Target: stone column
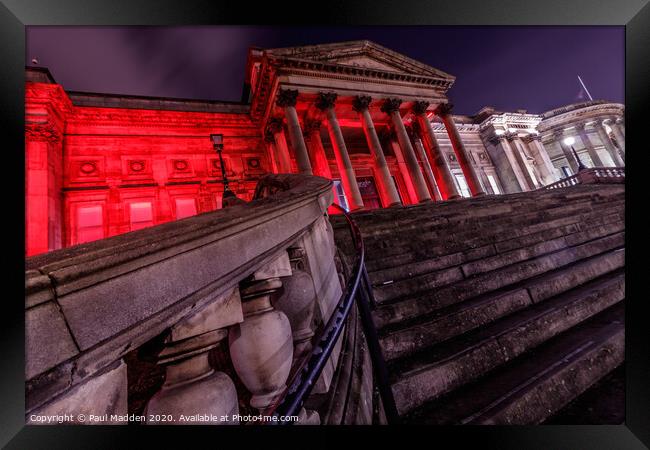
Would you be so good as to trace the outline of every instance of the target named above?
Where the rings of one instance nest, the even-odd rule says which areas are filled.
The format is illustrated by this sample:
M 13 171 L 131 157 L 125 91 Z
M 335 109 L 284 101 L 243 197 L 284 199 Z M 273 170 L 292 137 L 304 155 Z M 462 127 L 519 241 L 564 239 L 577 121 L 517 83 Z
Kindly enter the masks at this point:
M 594 167 L 602 167 L 603 165 L 602 161 L 587 134 L 585 130 L 585 124 L 577 124 L 576 127 L 578 136 L 581 141 L 583 145 L 586 149 L 593 163 Z
M 413 148 L 410 141 L 399 112 L 399 107 L 403 101 L 397 99 L 386 99 L 381 107 L 381 111 L 389 115 L 396 133 L 399 144 L 401 148 L 415 189 L 419 203 L 431 201 L 431 197 L 418 162 Z
M 447 103 L 443 103 L 436 108 L 435 113 L 441 117 L 451 141 L 457 159 L 460 165 L 470 190 L 473 196 L 486 195 L 475 169 L 472 164 L 470 157 L 461 139 L 458 131 L 451 115 L 452 105 Z
M 517 150 L 512 147 L 510 143 L 512 135 L 508 134 L 495 135 L 489 141 L 495 146 L 495 150 L 491 154 L 492 159 L 498 171 L 502 182 L 502 186 L 506 193 L 522 192 L 530 189 L 526 177 L 516 156 Z
M 275 139 L 272 133 L 267 129 L 264 133 L 264 142 L 265 142 L 269 160 L 271 167 L 271 171 L 274 173 L 282 173 L 277 156 L 277 150 L 275 144 Z
M 276 99 L 276 104 L 284 109 L 285 114 L 287 121 L 289 136 L 296 158 L 299 173 L 312 175 L 312 169 L 297 113 L 295 106 L 297 101 L 298 90 L 280 89 Z
M 315 106 L 326 113 L 328 126 L 328 130 L 334 151 L 343 186 L 349 206 L 352 211 L 360 209 L 364 207 L 356 178 L 339 124 L 334 110 L 337 94 L 333 93 L 320 93 Z
M 292 331 L 288 318 L 284 313 L 275 309 L 271 303 L 271 297 L 283 286 L 280 277 L 291 276 L 291 270 L 288 256 L 285 250 L 276 259 L 240 283 L 240 291 L 244 321 L 230 328 L 228 337 L 231 357 L 234 369 L 245 386 L 253 394 L 249 404 L 261 412 L 268 408 L 284 392 L 291 367 L 293 356 Z
M 215 371 L 208 362 L 208 352 L 229 335 L 226 327 L 242 320 L 241 310 L 228 305 L 236 305 L 240 302 L 238 289 L 233 289 L 206 306 L 184 318 L 172 327 L 163 350 L 159 355 L 159 364 L 166 365 L 166 378 L 161 390 L 154 395 L 147 405 L 146 415 L 173 415 L 177 422 L 180 415 L 205 415 L 205 420 L 198 423 L 207 424 L 233 424 L 232 418 L 227 422 L 221 422 L 220 417 L 238 414 L 238 400 L 234 382 L 224 373 Z M 148 420 L 147 423 L 164 423 Z
M 412 182 L 409 170 L 406 163 L 395 133 L 394 130 L 387 129 L 383 131 L 387 134 L 387 138 L 395 156 L 399 171 L 404 181 L 407 190 L 408 204 L 417 204 L 417 194 L 414 187 L 414 183 Z
M 353 102 L 353 107 L 359 115 L 368 146 L 374 159 L 374 167 L 379 187 L 389 206 L 401 205 L 401 201 L 387 165 L 381 145 L 368 108 L 372 100 L 370 96 L 356 96 Z
M 332 179 L 332 175 L 324 148 L 322 142 L 320 134 L 321 123 L 318 121 L 309 121 L 305 123 L 304 131 L 310 160 L 312 164 L 313 175 L 324 177 L 328 179 Z
M 610 119 L 609 124 L 611 128 L 617 143 L 621 152 L 621 156 L 624 160 L 625 150 L 625 137 L 623 132 L 618 121 L 619 120 Z
M 527 155 L 524 143 L 518 135 L 514 133 L 507 133 L 506 136 L 512 143 L 515 156 L 530 190 L 540 187 L 533 170 L 530 165 L 530 163 L 533 158 Z
M 267 134 L 270 134 L 274 138 L 276 154 L 275 155 L 279 173 L 291 173 L 291 162 L 287 144 L 283 128 L 282 120 L 278 118 L 271 118 L 267 125 Z
M 438 187 L 442 196 L 446 200 L 460 198 L 461 196 L 445 155 L 438 143 L 432 126 L 426 114 L 429 103 L 424 101 L 414 102 L 413 110 L 418 125 L 417 130 L 421 140 L 425 143 L 425 150 L 428 150 L 428 155 L 430 160 L 433 165 L 432 170 L 437 182 Z
M 625 164 L 621 157 L 617 148 L 615 147 L 603 125 L 599 120 L 594 125 L 594 126 L 602 143 L 613 161 L 615 166 L 619 167 L 623 167 Z
M 541 141 L 541 136 L 538 134 L 530 134 L 524 138 L 524 142 L 526 142 L 534 158 L 536 167 L 538 170 L 541 181 L 544 185 L 547 185 L 557 181 L 554 172 L 554 167 L 548 155 L 548 154 Z
M 559 145 L 563 153 L 566 160 L 570 167 L 573 174 L 578 174 L 578 164 L 574 154 L 569 146 L 564 143 L 565 134 L 563 130 L 561 131 L 556 131 L 554 134 L 554 138 L 555 142 Z
M 423 171 L 431 193 L 436 201 L 441 201 L 442 199 L 441 194 L 436 181 L 430 164 L 429 163 L 423 144 L 419 137 L 419 126 L 417 122 L 413 122 L 407 129 L 410 138 L 416 152 L 416 154 L 421 163 Z
M 618 127 L 623 138 L 625 137 L 625 127 L 624 120 L 622 117 L 618 117 L 615 122 Z

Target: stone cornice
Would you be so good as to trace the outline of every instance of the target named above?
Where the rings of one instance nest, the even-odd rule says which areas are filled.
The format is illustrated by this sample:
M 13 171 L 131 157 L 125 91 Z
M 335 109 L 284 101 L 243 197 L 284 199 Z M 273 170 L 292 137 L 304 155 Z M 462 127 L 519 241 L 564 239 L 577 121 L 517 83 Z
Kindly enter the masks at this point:
M 67 120 L 67 125 L 98 126 L 152 127 L 167 128 L 221 128 L 225 127 L 234 128 L 254 128 L 254 124 L 247 115 L 237 114 L 204 113 L 192 112 L 168 111 L 125 109 L 82 107 L 78 107 L 73 109 Z

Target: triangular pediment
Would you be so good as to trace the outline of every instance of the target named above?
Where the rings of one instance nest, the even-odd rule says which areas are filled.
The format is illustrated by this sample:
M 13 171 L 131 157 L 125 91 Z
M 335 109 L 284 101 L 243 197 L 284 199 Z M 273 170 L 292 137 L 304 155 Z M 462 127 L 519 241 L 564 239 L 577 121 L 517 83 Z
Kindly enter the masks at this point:
M 356 41 L 283 48 L 265 50 L 268 55 L 273 56 L 316 61 L 391 72 L 425 76 L 454 80 L 455 77 L 435 68 L 370 41 Z

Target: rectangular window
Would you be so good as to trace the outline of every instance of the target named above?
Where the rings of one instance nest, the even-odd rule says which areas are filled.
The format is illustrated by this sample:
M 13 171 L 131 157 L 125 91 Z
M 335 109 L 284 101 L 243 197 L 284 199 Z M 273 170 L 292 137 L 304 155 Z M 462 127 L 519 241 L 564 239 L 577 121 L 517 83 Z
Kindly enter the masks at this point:
M 196 201 L 192 198 L 176 198 L 175 201 L 176 215 L 176 219 L 180 219 L 196 215 L 197 213 Z
M 487 177 L 494 194 L 500 194 L 500 190 L 499 189 L 496 181 L 493 175 L 489 175 L 488 173 Z
M 153 217 L 152 206 L 151 202 L 136 202 L 130 204 L 130 219 L 131 231 L 136 230 L 151 226 L 153 225 Z
M 457 182 L 459 188 L 461 192 L 460 192 L 463 197 L 471 197 L 471 193 L 464 177 L 462 174 L 455 174 L 455 178 Z
M 343 187 L 340 180 L 333 180 L 334 187 L 335 187 L 338 199 L 337 203 L 347 211 L 349 211 L 348 203 L 347 202 L 344 191 Z
M 376 188 L 375 182 L 373 177 L 361 177 L 357 179 L 360 193 L 361 193 L 362 200 L 366 209 L 376 209 L 381 208 L 381 203 L 380 198 L 378 192 Z
M 81 206 L 77 208 L 77 231 L 76 236 L 77 240 L 77 244 L 96 240 L 104 238 L 103 219 L 103 209 L 101 205 L 97 205 L 93 206 Z

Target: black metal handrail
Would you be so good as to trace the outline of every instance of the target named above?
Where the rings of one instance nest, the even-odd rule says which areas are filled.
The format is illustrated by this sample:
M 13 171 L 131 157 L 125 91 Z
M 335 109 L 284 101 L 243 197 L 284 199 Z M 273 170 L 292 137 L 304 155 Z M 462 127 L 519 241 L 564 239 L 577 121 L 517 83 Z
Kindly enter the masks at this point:
M 306 356 L 282 396 L 264 413 L 277 417 L 297 416 L 316 383 L 340 336 L 353 304 L 356 299 L 363 330 L 366 339 L 377 384 L 388 424 L 398 423 L 399 419 L 389 379 L 387 367 L 381 350 L 376 329 L 371 316 L 371 306 L 375 304 L 371 284 L 365 266 L 365 252 L 363 240 L 359 228 L 346 211 L 338 205 L 331 205 L 341 211 L 349 224 L 355 249 L 356 257 L 351 276 L 337 305 L 311 352 Z M 271 424 L 289 424 L 294 422 L 277 420 L 265 422 Z

